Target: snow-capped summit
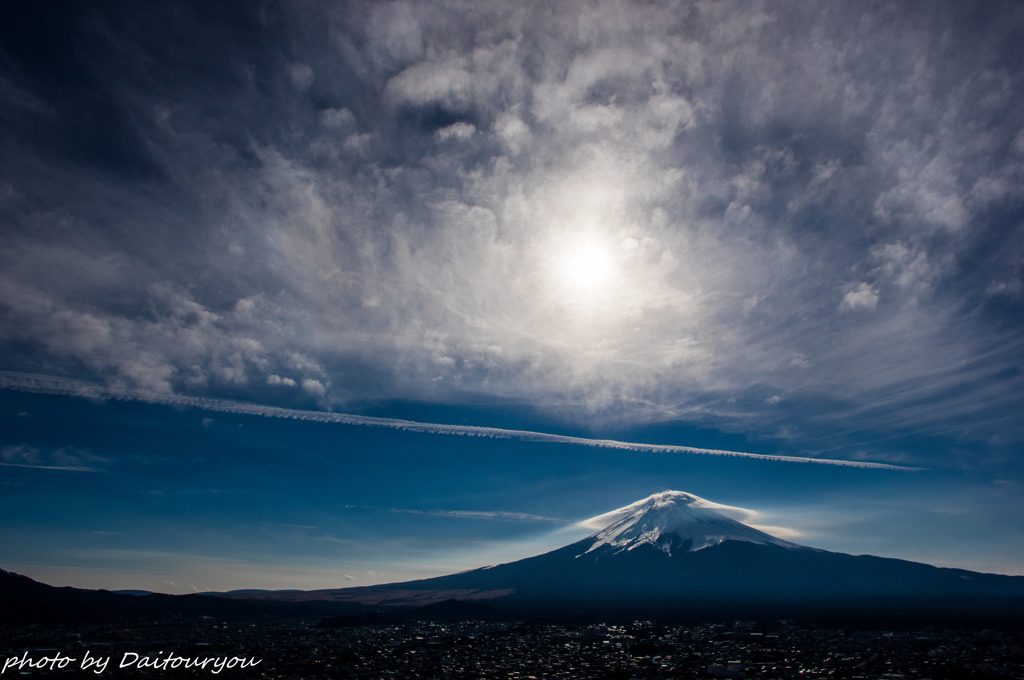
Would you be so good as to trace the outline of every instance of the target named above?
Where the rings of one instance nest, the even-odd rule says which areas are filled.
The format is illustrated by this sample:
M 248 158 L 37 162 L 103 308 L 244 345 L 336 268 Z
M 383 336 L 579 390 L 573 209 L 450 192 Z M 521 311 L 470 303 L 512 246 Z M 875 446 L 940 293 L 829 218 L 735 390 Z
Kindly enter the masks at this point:
M 720 511 L 731 509 L 691 494 L 678 491 L 664 491 L 584 522 L 589 527 L 604 527 L 594 535 L 595 543 L 585 552 L 591 552 L 607 547 L 614 553 L 631 550 L 649 543 L 668 554 L 697 551 L 730 540 L 794 548 L 800 546 L 778 538 L 728 517 Z

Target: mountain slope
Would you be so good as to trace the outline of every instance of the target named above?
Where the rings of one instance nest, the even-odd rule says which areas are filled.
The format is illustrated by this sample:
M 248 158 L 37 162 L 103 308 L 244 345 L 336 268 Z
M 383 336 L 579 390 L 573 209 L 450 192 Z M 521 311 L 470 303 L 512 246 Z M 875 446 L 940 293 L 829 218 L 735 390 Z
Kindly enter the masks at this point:
M 612 611 L 669 612 L 801 613 L 811 610 L 878 611 L 889 606 L 931 613 L 981 611 L 1011 615 L 1024 609 L 1024 577 L 998 576 L 886 558 L 835 553 L 793 544 L 724 516 L 715 504 L 684 492 L 663 492 L 589 521 L 607 526 L 581 541 L 544 554 L 514 562 L 431 579 L 369 587 L 265 595 L 273 599 L 322 599 L 396 608 L 418 606 L 448 599 L 484 601 L 510 612 L 533 614 Z

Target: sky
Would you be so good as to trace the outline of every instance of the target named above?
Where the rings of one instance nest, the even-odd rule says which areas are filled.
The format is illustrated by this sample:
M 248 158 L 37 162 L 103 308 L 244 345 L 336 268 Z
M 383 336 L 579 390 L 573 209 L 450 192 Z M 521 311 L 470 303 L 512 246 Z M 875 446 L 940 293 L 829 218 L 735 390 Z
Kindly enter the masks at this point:
M 251 2 L 4 3 L 0 14 L 0 567 L 57 585 L 181 592 L 243 588 L 328 588 L 431 576 L 536 555 L 587 535 L 580 522 L 670 488 L 726 505 L 789 541 L 854 554 L 874 554 L 989 572 L 1024 574 L 1024 28 L 1020 3 L 588 1 Z

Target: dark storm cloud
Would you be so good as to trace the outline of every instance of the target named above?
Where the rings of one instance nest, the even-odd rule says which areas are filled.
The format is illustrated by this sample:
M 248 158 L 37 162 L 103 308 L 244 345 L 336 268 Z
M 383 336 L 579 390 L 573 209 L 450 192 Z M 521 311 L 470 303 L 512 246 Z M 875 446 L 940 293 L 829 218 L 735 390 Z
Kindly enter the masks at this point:
M 838 432 L 848 435 L 843 455 L 893 456 L 917 435 L 1004 447 L 1020 441 L 1024 148 L 1019 39 L 1024 13 L 1014 4 L 833 3 L 812 8 L 796 3 L 305 3 L 251 5 L 182 3 L 160 8 L 129 4 L 71 9 L 5 8 L 0 74 L 0 217 L 4 224 L 0 296 L 3 369 L 104 380 L 119 389 L 229 397 L 279 404 L 327 407 L 382 397 L 458 402 L 470 395 L 548 404 L 567 421 L 614 425 L 677 420 L 784 439 L 793 448 L 816 454 L 835 449 Z M 591 292 L 572 287 L 560 268 L 586 238 L 611 251 L 617 268 L 611 286 Z

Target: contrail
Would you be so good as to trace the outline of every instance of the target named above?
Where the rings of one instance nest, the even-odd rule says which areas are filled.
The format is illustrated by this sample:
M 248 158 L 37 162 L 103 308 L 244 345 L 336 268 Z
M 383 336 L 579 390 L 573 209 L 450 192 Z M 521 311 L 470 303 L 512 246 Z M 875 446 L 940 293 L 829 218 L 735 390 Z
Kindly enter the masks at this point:
M 228 400 L 167 393 L 156 393 L 111 388 L 85 381 L 67 378 L 0 371 L 0 388 L 34 393 L 109 400 L 132 401 L 161 405 L 186 406 L 208 411 L 265 417 L 383 428 L 422 433 L 467 436 L 574 445 L 639 452 L 725 456 L 793 463 L 811 463 L 868 469 L 913 470 L 917 468 L 880 463 L 753 453 L 672 445 L 652 444 L 589 438 L 493 427 L 429 423 L 400 419 L 365 416 L 341 413 L 292 409 Z

